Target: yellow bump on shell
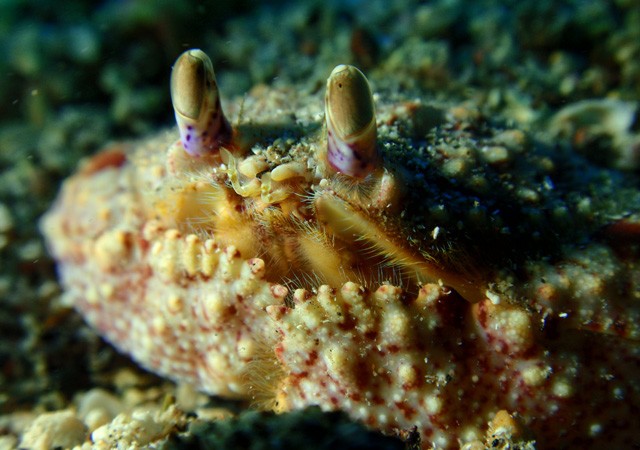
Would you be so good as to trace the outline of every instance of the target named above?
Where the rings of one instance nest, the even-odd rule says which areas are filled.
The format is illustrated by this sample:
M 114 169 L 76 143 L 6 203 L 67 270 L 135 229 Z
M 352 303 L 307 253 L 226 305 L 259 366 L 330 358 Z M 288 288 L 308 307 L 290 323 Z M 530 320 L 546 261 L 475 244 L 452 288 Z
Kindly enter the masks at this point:
M 212 239 L 208 239 L 204 244 L 202 248 L 201 259 L 201 269 L 204 276 L 211 277 L 217 265 L 218 258 L 218 254 L 216 252 L 216 248 L 215 243 Z
M 349 351 L 347 350 L 342 342 L 334 342 L 336 343 L 327 344 L 322 352 L 322 356 L 327 368 L 328 374 L 336 379 L 340 379 L 347 383 L 352 383 L 356 381 L 354 376 L 353 365 L 357 361 Z
M 179 243 L 176 234 L 176 230 L 170 230 L 166 232 L 163 240 L 159 240 L 155 245 L 153 251 L 157 253 L 157 258 L 151 261 L 151 266 L 158 270 L 158 273 L 164 276 L 166 280 L 173 280 L 177 279 L 179 275 L 177 267 L 178 267 Z
M 226 283 L 234 280 L 234 276 L 235 274 L 233 270 L 235 261 L 234 260 L 234 256 L 236 252 L 236 248 L 233 246 L 228 246 L 225 250 L 221 255 L 219 265 L 219 275 L 222 281 Z
M 186 271 L 190 276 L 194 276 L 197 272 L 199 268 L 198 266 L 199 260 L 199 253 L 201 246 L 201 241 L 195 234 L 191 234 L 186 237 L 185 242 L 185 247 L 182 254 L 182 261 Z
M 533 331 L 533 326 L 530 315 L 524 310 L 516 306 L 506 303 L 494 304 L 490 298 L 482 302 L 478 303 L 473 306 L 474 315 L 477 317 L 481 315 L 485 318 L 486 323 L 482 325 L 486 333 L 500 336 L 500 341 L 508 346 L 508 351 L 512 354 L 525 352 L 530 349 L 535 342 L 535 337 Z
M 382 336 L 385 336 L 385 341 L 390 344 L 404 345 L 405 342 L 410 342 L 411 334 L 411 322 L 400 302 L 394 302 L 385 308 L 385 314 L 382 318 L 380 327 Z
M 344 314 L 341 307 L 340 302 L 336 297 L 332 289 L 326 285 L 322 285 L 318 290 L 318 303 L 323 309 L 328 319 L 335 323 L 340 323 L 344 321 Z
M 219 292 L 212 291 L 204 293 L 202 298 L 198 301 L 197 310 L 202 313 L 198 316 L 204 325 L 210 325 L 211 323 L 215 323 L 219 321 L 223 314 L 227 305 Z
M 264 262 L 258 264 L 258 261 L 263 261 L 257 258 L 250 260 L 241 262 L 240 272 L 237 280 L 235 283 L 237 294 L 243 296 L 248 296 L 256 292 L 257 289 L 261 286 L 262 278 L 264 273 Z M 263 269 L 256 270 L 256 264 L 263 267 Z
M 131 234 L 120 230 L 113 230 L 105 233 L 96 240 L 94 251 L 95 260 L 102 269 L 107 270 L 111 270 L 122 265 L 130 256 L 131 246 Z
M 184 307 L 184 301 L 180 296 L 176 295 L 172 295 L 167 301 L 167 305 L 168 311 L 172 314 L 177 314 L 183 311 Z
M 154 240 L 159 234 L 162 227 L 158 220 L 149 220 L 145 225 L 142 231 L 142 235 L 145 240 L 150 241 Z
M 114 285 L 109 283 L 102 283 L 98 285 L 98 291 L 103 299 L 108 300 L 112 299 L 114 295 L 115 291 Z
M 85 295 L 85 299 L 87 303 L 93 306 L 98 306 L 100 301 L 102 301 L 102 299 L 96 286 L 89 286 Z
M 286 286 L 281 285 L 277 284 L 275 285 L 270 285 L 269 289 L 271 293 L 274 298 L 279 300 L 284 301 L 289 292 L 289 291 Z
M 260 279 L 264 278 L 265 273 L 266 269 L 264 260 L 258 258 L 254 258 L 248 261 L 249 266 L 250 264 L 252 274 L 256 279 Z
M 317 301 L 309 301 L 295 307 L 300 310 L 301 321 L 307 329 L 315 329 L 319 327 L 322 322 L 326 319 L 326 314 Z M 322 295 L 321 293 L 318 293 L 318 297 Z
M 536 364 L 523 368 L 521 371 L 523 380 L 527 386 L 531 387 L 535 387 L 540 386 L 545 382 L 547 378 L 551 373 L 551 368 L 547 366 L 541 366 Z
M 418 380 L 418 374 L 416 370 L 412 364 L 408 363 L 401 363 L 398 369 L 398 380 L 401 385 L 414 385 Z
M 400 287 L 384 284 L 377 288 L 374 294 L 374 299 L 379 303 L 381 308 L 388 309 L 387 304 L 392 304 L 399 301 L 402 291 Z
M 248 337 L 243 337 L 238 341 L 237 346 L 237 353 L 239 357 L 243 359 L 248 360 L 256 353 L 256 344 L 254 340 Z
M 364 289 L 359 285 L 353 282 L 349 281 L 349 282 L 344 283 L 340 291 L 341 294 L 346 304 L 352 305 L 363 302 L 363 297 Z
M 346 65 L 338 65 L 331 73 L 327 81 L 327 87 L 325 101 L 327 132 L 327 161 L 335 170 L 352 177 L 363 178 L 374 170 L 377 162 L 376 141 L 377 131 L 372 93 L 368 82 L 363 73 L 354 66 Z
M 155 334 L 162 334 L 167 331 L 168 328 L 166 320 L 163 317 L 157 316 L 152 319 L 151 328 Z
M 211 276 L 218 265 L 219 254 L 215 252 L 216 247 L 214 241 L 209 239 L 203 243 L 198 236 L 191 234 L 184 237 L 176 229 L 170 229 L 163 233 L 159 233 L 151 249 L 151 253 L 154 257 L 151 261 L 151 267 L 168 280 L 175 280 L 181 277 L 185 273 L 190 276 L 200 275 Z
M 440 397 L 436 394 L 425 397 L 425 410 L 428 414 L 433 415 L 438 414 L 442 407 L 442 401 Z
M 552 393 L 558 397 L 562 398 L 566 398 L 570 397 L 573 393 L 573 388 L 570 381 L 564 378 L 558 378 L 552 386 Z
M 295 290 L 293 296 L 293 300 L 295 304 L 301 304 L 307 301 L 311 296 L 311 294 L 307 290 L 300 288 Z

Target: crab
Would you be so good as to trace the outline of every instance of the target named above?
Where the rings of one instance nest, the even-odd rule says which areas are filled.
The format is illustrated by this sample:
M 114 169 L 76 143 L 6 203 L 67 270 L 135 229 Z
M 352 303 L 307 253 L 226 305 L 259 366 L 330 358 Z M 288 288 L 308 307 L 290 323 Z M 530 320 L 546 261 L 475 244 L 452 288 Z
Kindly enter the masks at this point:
M 639 442 L 636 413 L 639 395 L 639 286 L 636 252 L 623 254 L 606 238 L 587 246 L 572 245 L 573 234 L 553 228 L 567 218 L 559 210 L 544 218 L 544 201 L 562 206 L 553 189 L 538 189 L 555 175 L 554 159 L 532 147 L 520 131 L 490 128 L 466 105 L 440 109 L 414 99 L 389 100 L 376 106 L 367 77 L 354 66 L 338 65 L 327 79 L 323 127 L 313 98 L 301 98 L 294 90 L 256 88 L 245 100 L 228 105 L 239 119 L 230 122 L 223 110 L 211 60 L 195 48 L 180 55 L 172 69 L 171 90 L 178 131 L 162 132 L 139 142 L 113 144 L 89 160 L 66 182 L 56 203 L 43 219 L 42 227 L 68 299 L 105 338 L 151 371 L 223 397 L 249 400 L 253 406 L 282 412 L 317 405 L 326 410 L 342 410 L 373 428 L 401 435 L 416 429 L 424 448 L 476 448 L 498 417 L 510 417 L 515 440 L 534 439 L 542 448 L 601 442 L 622 445 Z M 413 132 L 427 114 L 438 117 L 430 136 L 432 147 L 419 146 Z M 515 182 L 507 174 L 521 165 L 535 168 Z M 265 112 L 274 121 L 290 121 L 284 128 L 259 121 Z M 622 219 L 633 229 L 635 218 Z

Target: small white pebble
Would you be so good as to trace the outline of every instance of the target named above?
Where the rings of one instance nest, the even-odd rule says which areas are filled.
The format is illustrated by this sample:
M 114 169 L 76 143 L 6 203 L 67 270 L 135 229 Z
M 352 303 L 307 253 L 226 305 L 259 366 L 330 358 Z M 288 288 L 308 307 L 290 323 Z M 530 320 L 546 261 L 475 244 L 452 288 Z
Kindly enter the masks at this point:
M 88 416 L 93 412 L 98 410 L 107 415 L 109 421 L 125 410 L 124 404 L 119 398 L 105 390 L 97 388 L 95 388 L 82 395 L 76 403 L 78 411 L 78 416 L 86 421 Z M 98 427 L 92 427 L 93 430 Z
M 17 444 L 18 444 L 17 440 L 18 439 L 13 436 L 10 435 L 6 436 L 0 436 L 0 449 L 12 449 L 17 448 Z
M 508 150 L 504 147 L 500 146 L 493 146 L 489 147 L 483 147 L 481 150 L 483 159 L 490 164 L 501 164 L 507 162 L 509 159 L 509 154 Z
M 43 414 L 37 417 L 22 437 L 19 447 L 33 449 L 66 448 L 71 448 L 77 445 L 81 445 L 85 440 L 87 433 L 85 426 L 81 420 L 71 410 L 65 410 Z
M 559 379 L 552 385 L 552 390 L 553 394 L 561 398 L 568 398 L 573 394 L 573 390 L 571 385 L 568 380 L 563 379 Z

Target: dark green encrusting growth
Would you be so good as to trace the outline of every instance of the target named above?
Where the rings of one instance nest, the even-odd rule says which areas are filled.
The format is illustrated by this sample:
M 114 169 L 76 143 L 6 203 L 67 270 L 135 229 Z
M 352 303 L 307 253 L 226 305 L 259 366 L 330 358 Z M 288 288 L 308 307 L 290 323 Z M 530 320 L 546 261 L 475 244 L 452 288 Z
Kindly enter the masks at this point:
M 635 185 L 633 175 L 595 165 L 566 145 L 546 141 L 541 133 L 524 132 L 482 115 L 477 109 L 471 107 L 457 118 L 442 113 L 427 132 L 417 137 L 401 129 L 408 124 L 393 124 L 399 131 L 390 135 L 400 136 L 383 142 L 385 166 L 398 169 L 404 184 L 405 196 L 398 226 L 404 226 L 410 242 L 432 242 L 429 246 L 415 249 L 429 259 L 439 260 L 463 272 L 473 265 L 477 268 L 482 266 L 486 272 L 499 271 L 518 277 L 525 262 L 533 260 L 553 261 L 564 257 L 567 252 L 599 238 L 603 229 L 640 209 L 640 193 Z M 399 220 L 393 216 L 386 220 Z
M 403 450 L 408 448 L 400 439 L 381 435 L 367 429 L 362 425 L 351 422 L 345 414 L 337 412 L 324 413 L 316 406 L 304 410 L 278 415 L 273 413 L 250 411 L 231 419 L 211 422 L 193 422 L 187 435 L 174 435 L 158 448 L 163 450 L 212 449 L 239 450 L 294 450 L 308 448 L 316 450 L 326 449 L 361 450 Z

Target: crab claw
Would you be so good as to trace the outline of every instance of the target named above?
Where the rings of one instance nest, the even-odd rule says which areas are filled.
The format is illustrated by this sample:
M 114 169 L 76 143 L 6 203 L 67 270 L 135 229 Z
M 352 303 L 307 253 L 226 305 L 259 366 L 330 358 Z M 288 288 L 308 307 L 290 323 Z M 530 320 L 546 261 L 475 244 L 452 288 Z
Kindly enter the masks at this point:
M 220 146 L 229 142 L 232 134 L 231 127 L 222 110 L 220 102 L 217 84 L 211 61 L 205 53 L 198 49 L 191 49 L 181 54 L 173 66 L 170 85 L 172 102 L 183 146 L 186 152 L 193 156 L 200 156 L 216 151 Z
M 346 65 L 339 65 L 334 68 L 327 81 L 327 88 L 325 101 L 327 132 L 327 160 L 332 168 L 351 177 L 364 178 L 376 168 L 378 159 L 376 145 L 377 132 L 373 99 L 369 84 L 364 74 L 354 66 Z

